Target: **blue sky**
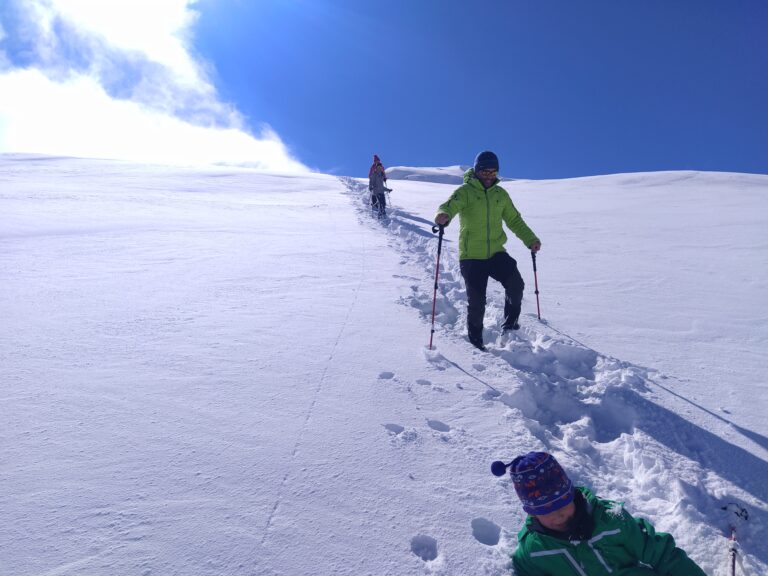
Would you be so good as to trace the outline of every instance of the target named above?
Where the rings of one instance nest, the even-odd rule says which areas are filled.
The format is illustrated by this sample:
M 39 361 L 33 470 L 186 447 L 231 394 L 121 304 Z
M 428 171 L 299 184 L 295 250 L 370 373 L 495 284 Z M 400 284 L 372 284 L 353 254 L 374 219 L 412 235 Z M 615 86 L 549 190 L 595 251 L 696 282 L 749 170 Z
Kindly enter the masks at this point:
M 554 178 L 623 172 L 687 169 L 768 173 L 768 3 L 763 0 L 592 0 L 588 2 L 495 0 L 156 0 L 148 3 L 131 0 L 1 0 L 0 5 L 0 152 L 31 152 L 183 162 L 231 162 L 284 171 L 316 170 L 358 176 L 366 174 L 373 153 L 378 153 L 386 165 L 435 166 L 470 164 L 478 150 L 497 151 L 505 177 Z
M 488 148 L 498 151 L 505 175 L 529 178 L 551 178 L 621 172 L 688 169 L 768 173 L 768 4 L 762 0 L 657 0 L 529 1 L 393 0 L 374 2 L 359 0 L 206 0 L 197 6 L 202 15 L 195 28 L 196 49 L 216 66 L 215 84 L 225 100 L 232 101 L 250 121 L 267 121 L 305 164 L 327 171 L 357 175 L 366 174 L 372 152 L 378 153 L 386 165 L 436 166 L 470 163 L 477 151 Z

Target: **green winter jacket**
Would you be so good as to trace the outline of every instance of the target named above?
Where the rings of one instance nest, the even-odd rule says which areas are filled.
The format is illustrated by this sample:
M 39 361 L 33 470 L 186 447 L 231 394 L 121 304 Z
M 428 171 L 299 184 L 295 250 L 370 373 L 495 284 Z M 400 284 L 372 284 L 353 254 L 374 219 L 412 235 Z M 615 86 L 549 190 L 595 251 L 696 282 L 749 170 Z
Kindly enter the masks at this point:
M 502 221 L 506 223 L 509 229 L 528 247 L 539 240 L 526 224 L 512 202 L 507 191 L 496 183 L 486 191 L 483 185 L 474 175 L 474 169 L 469 169 L 464 176 L 464 185 L 455 190 L 450 199 L 439 207 L 438 212 L 448 214 L 452 220 L 456 214 L 460 214 L 459 259 L 488 259 L 495 254 L 503 251 L 507 237 L 503 229 Z
M 524 527 L 518 535 L 518 546 L 512 556 L 515 576 L 600 576 L 609 574 L 616 576 L 706 576 L 704 572 L 689 558 L 683 550 L 676 547 L 673 537 L 669 534 L 656 532 L 653 526 L 645 520 L 633 518 L 623 507 L 622 503 L 599 499 L 587 488 L 578 487 L 587 502 L 587 511 L 591 512 L 594 523 L 591 539 L 584 541 L 569 541 L 532 530 L 534 520 L 529 516 Z

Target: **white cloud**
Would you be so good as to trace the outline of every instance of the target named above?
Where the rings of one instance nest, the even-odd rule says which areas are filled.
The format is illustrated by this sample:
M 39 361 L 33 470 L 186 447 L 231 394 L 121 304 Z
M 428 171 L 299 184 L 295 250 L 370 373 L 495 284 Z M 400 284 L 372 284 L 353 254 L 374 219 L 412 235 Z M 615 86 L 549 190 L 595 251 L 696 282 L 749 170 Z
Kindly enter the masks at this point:
M 249 134 L 239 113 L 231 105 L 221 102 L 206 72 L 206 64 L 193 58 L 190 41 L 191 27 L 197 17 L 191 0 L 14 0 L 18 18 L 13 29 L 6 27 L 24 49 L 25 62 L 0 69 L 0 152 L 32 152 L 184 163 L 219 162 L 244 163 L 271 170 L 306 172 L 307 168 L 292 158 L 278 136 L 266 126 L 258 137 Z
M 85 75 L 74 76 L 66 82 L 54 82 L 38 70 L 16 70 L 0 76 L 0 150 L 62 154 L 85 157 L 114 158 L 175 163 L 209 163 L 218 162 L 241 163 L 268 170 L 299 172 L 307 169 L 291 158 L 279 138 L 266 128 L 258 139 L 238 129 L 212 129 L 193 125 L 175 117 L 149 110 L 132 101 L 112 99 L 93 78 Z
M 187 51 L 187 33 L 197 15 L 187 7 L 193 3 L 186 0 L 108 0 L 49 0 L 51 9 L 65 20 L 76 23 L 80 30 L 107 39 L 112 46 L 123 51 L 134 51 L 144 54 L 149 60 L 159 63 L 192 82 L 199 80 L 197 65 Z

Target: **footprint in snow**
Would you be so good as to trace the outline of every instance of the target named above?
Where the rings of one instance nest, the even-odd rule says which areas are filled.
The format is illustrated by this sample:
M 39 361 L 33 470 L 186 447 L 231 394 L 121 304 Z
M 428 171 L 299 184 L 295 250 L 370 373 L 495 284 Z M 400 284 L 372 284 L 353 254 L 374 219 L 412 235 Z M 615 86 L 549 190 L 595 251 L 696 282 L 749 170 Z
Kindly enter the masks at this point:
M 395 435 L 398 435 L 404 431 L 405 429 L 404 427 L 397 424 L 389 423 L 384 425 L 385 428 L 390 432 Z
M 432 383 L 431 381 L 424 379 L 417 379 L 416 382 L 417 384 L 427 386 L 431 385 Z
M 427 535 L 417 535 L 411 539 L 411 551 L 425 562 L 434 561 L 437 557 L 437 541 L 433 538 Z
M 411 293 L 409 296 L 400 298 L 400 303 L 408 305 L 422 312 L 425 316 L 432 312 L 432 298 L 424 294 L 420 291 L 420 287 L 417 283 L 416 285 L 410 285 Z
M 434 430 L 441 432 L 449 432 L 451 429 L 451 427 L 438 420 L 427 420 L 428 426 Z
M 500 536 L 501 528 L 495 523 L 484 518 L 481 517 L 473 519 L 471 523 L 472 527 L 473 535 L 480 543 L 490 546 L 494 546 L 498 544 L 500 540 Z
M 407 429 L 399 424 L 392 423 L 389 423 L 382 425 L 387 431 L 390 437 L 390 441 L 394 443 L 397 446 L 405 446 L 420 442 L 420 439 L 418 433 L 415 429 L 411 428 Z
M 378 378 L 383 380 L 386 379 L 386 380 L 393 379 L 395 375 L 393 372 L 385 371 L 379 374 Z
M 473 368 L 479 372 L 483 372 L 486 368 L 486 366 L 482 364 L 476 363 L 474 365 L 473 363 Z

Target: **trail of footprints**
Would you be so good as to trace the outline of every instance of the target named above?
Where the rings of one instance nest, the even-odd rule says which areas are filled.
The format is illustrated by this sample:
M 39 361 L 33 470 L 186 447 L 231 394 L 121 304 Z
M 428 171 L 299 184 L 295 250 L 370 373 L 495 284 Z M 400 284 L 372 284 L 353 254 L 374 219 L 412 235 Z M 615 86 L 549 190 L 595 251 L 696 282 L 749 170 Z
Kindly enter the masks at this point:
M 486 330 L 486 339 L 490 344 L 488 352 L 472 351 L 473 362 L 466 373 L 488 387 L 478 397 L 483 401 L 498 401 L 521 412 L 534 436 L 545 434 L 562 437 L 562 428 L 587 417 L 589 424 L 584 431 L 592 442 L 610 442 L 624 433 L 632 433 L 638 416 L 635 395 L 644 391 L 652 380 L 651 371 L 602 355 L 540 322 L 531 314 L 522 320 L 523 329 L 509 337 L 502 337 L 497 329 Z M 435 319 L 442 337 L 456 337 L 464 332 L 464 290 L 456 262 L 446 257 L 441 276 Z M 399 210 L 385 225 L 403 256 L 403 263 L 414 262 L 426 269 L 432 269 L 435 256 L 435 244 L 432 237 L 411 223 L 418 219 Z M 392 422 L 381 424 L 393 443 L 403 445 L 419 442 L 431 432 L 444 441 L 449 441 L 460 429 L 454 430 L 448 423 L 425 417 L 424 431 Z M 399 276 L 413 282 L 410 296 L 401 298 L 401 304 L 415 308 L 424 319 L 432 312 L 431 280 Z M 410 545 L 412 553 L 429 565 L 439 559 L 438 540 L 426 534 L 418 534 L 412 538 Z M 472 534 L 477 541 L 486 546 L 495 546 L 500 542 L 501 528 L 489 519 L 475 518 L 471 523 Z M 498 389 L 484 380 L 499 381 L 491 376 L 504 366 L 511 367 L 516 375 L 516 385 L 511 391 Z M 367 189 L 355 180 L 341 178 L 350 195 L 361 199 L 358 209 L 362 219 L 368 215 Z M 438 372 L 464 369 L 437 352 L 430 352 L 425 356 L 431 370 Z M 426 379 L 417 379 L 414 384 L 430 388 L 435 392 L 448 393 L 446 389 Z M 378 376 L 380 381 L 398 382 L 394 371 L 383 371 Z M 486 314 L 501 313 L 490 304 Z M 414 394 L 411 385 L 406 385 L 407 392 Z M 457 389 L 464 390 L 463 384 L 456 384 Z
M 471 352 L 473 363 L 461 367 L 438 353 L 426 356 L 430 368 L 438 372 L 458 369 L 489 386 L 478 397 L 483 401 L 498 401 L 520 412 L 530 432 L 547 444 L 553 437 L 562 440 L 567 433 L 568 441 L 592 446 L 612 442 L 624 434 L 634 434 L 636 424 L 663 421 L 666 416 L 664 409 L 655 407 L 644 398 L 652 385 L 668 378 L 658 372 L 605 356 L 539 320 L 531 314 L 521 322 L 523 330 L 504 341 L 497 328 L 486 331 L 489 353 Z M 430 273 L 420 277 L 402 275 L 396 277 L 411 283 L 409 295 L 400 298 L 401 304 L 413 308 L 427 323 L 432 313 L 433 283 L 432 273 L 436 254 L 435 236 L 428 231 L 430 223 L 394 206 L 389 219 L 377 223 L 390 238 L 390 245 L 400 252 L 402 265 L 411 264 Z M 441 264 L 440 281 L 435 312 L 438 339 L 461 340 L 466 329 L 465 310 L 466 297 L 457 259 L 446 250 Z M 439 570 L 440 553 L 437 540 L 429 535 L 419 534 L 411 539 L 411 552 L 426 563 L 428 571 Z M 371 222 L 366 187 L 354 179 L 341 178 L 363 221 Z M 500 528 L 488 519 L 476 518 L 471 525 L 473 537 L 483 545 L 494 546 L 499 542 Z M 383 427 L 394 443 L 408 444 L 421 441 L 420 430 L 388 422 Z M 457 432 L 449 424 L 432 419 L 425 419 L 426 438 L 430 432 L 447 441 Z M 486 325 L 491 326 L 503 316 L 499 305 L 489 302 Z M 513 387 L 498 385 L 503 368 L 512 368 L 515 382 Z M 431 387 L 434 392 L 448 393 L 446 389 L 420 378 L 415 384 Z M 394 372 L 381 373 L 382 380 L 394 380 Z M 478 389 L 470 378 L 466 378 L 467 388 Z M 494 297 L 493 302 L 502 302 L 503 298 Z
M 471 525 L 473 537 L 482 544 L 489 546 L 495 546 L 499 544 L 501 537 L 501 527 L 495 523 L 482 517 L 479 517 L 472 520 Z M 428 564 L 438 558 L 438 543 L 436 539 L 428 535 L 422 534 L 418 534 L 411 539 L 410 545 L 412 553 Z
M 587 416 L 592 424 L 588 432 L 595 443 L 611 442 L 624 433 L 632 433 L 638 414 L 633 406 L 632 392 L 644 389 L 650 379 L 649 371 L 615 359 L 607 358 L 588 348 L 545 336 L 540 333 L 523 331 L 512 340 L 491 349 L 491 356 L 503 360 L 517 370 L 519 385 L 510 392 L 500 391 L 489 385 L 478 397 L 484 401 L 499 401 L 512 408 L 517 408 L 529 422 L 528 428 L 536 435 L 540 435 L 542 426 L 552 435 L 561 436 L 561 427 Z M 455 431 L 449 424 L 426 416 L 424 429 L 411 428 L 395 423 L 386 423 L 382 426 L 396 444 L 405 445 L 421 441 L 421 435 L 430 430 L 442 441 L 450 441 Z M 497 546 L 501 538 L 501 527 L 490 520 L 480 517 L 471 521 L 472 536 L 480 543 L 487 546 Z M 427 564 L 439 559 L 438 541 L 429 535 L 419 534 L 411 539 L 411 552 Z M 439 353 L 426 355 L 432 369 L 441 372 L 456 366 Z M 474 362 L 471 367 L 479 384 L 489 367 L 486 363 Z M 416 386 L 430 387 L 433 392 L 448 392 L 428 379 L 416 379 Z M 379 374 L 379 381 L 398 381 L 394 372 L 384 371 Z M 465 390 L 461 384 L 456 384 L 456 389 Z M 413 394 L 410 384 L 405 388 Z
M 501 539 L 501 526 L 485 518 L 479 517 L 471 520 L 471 529 L 473 537 L 480 543 L 487 546 L 497 546 Z M 418 534 L 411 539 L 410 546 L 411 552 L 427 564 L 434 562 L 439 557 L 438 542 L 434 537 L 426 534 Z M 386 423 L 382 426 L 395 441 L 408 444 L 419 440 L 419 432 L 414 428 L 408 428 L 396 423 Z M 451 426 L 439 420 L 427 418 L 425 421 L 426 427 L 440 434 L 442 438 L 453 430 Z M 379 374 L 378 379 L 384 381 L 397 381 L 394 372 L 384 371 Z M 416 379 L 416 384 L 422 386 L 432 386 L 433 390 L 440 388 L 433 385 L 432 381 L 425 379 Z M 481 372 L 486 368 L 483 364 L 474 364 L 474 369 Z M 463 389 L 460 385 L 456 387 Z

